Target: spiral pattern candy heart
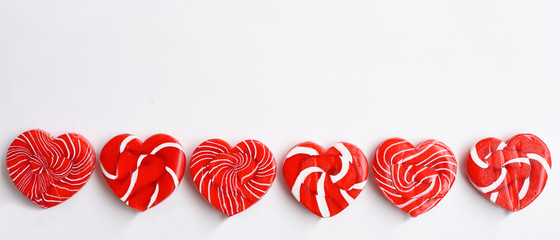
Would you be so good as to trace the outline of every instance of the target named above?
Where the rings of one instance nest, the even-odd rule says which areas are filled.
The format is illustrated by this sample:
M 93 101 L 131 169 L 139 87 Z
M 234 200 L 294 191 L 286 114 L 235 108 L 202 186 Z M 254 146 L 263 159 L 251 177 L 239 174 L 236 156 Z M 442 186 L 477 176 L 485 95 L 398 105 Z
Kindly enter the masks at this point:
M 197 147 L 194 151 L 190 165 L 190 170 L 193 181 L 195 185 L 203 196 L 217 209 L 228 216 L 232 216 L 246 209 L 256 202 L 268 191 L 276 175 L 276 164 L 273 155 L 267 147 L 259 141 L 253 140 L 246 140 L 239 143 L 233 148 L 226 142 L 220 139 L 212 139 L 204 142 Z
M 332 147 L 325 151 L 321 146 L 312 142 L 304 142 L 293 147 L 288 153 L 284 162 L 283 169 L 284 177 L 294 196 L 299 202 L 315 214 L 321 217 L 332 217 L 344 210 L 360 193 L 364 187 L 368 177 L 367 160 L 365 156 L 359 148 L 349 143 L 341 142 L 336 144 Z
M 409 142 L 400 138 L 392 138 L 382 143 L 377 149 L 373 158 L 373 169 L 376 181 L 380 189 L 387 199 L 402 210 L 415 217 L 431 209 L 442 200 L 453 184 L 456 176 L 457 164 L 455 157 L 451 150 L 444 143 L 434 140 L 428 140 L 421 143 L 417 148 Z
M 43 208 L 48 208 L 59 204 L 69 198 L 82 188 L 88 180 L 93 170 L 95 162 L 95 154 L 92 146 L 85 138 L 77 134 L 65 134 L 55 138 L 43 130 L 35 129 L 23 133 L 17 137 L 9 147 L 6 161 L 8 172 L 13 182 L 20 191 L 34 203 Z
M 179 184 L 184 173 L 185 165 L 185 156 L 183 148 L 175 138 L 165 134 L 157 134 L 152 136 L 142 143 L 140 139 L 130 134 L 121 134 L 110 140 L 104 147 L 100 156 L 101 168 L 106 181 L 116 195 L 125 203 L 131 207 L 139 211 L 144 211 L 157 205 L 169 196 L 176 188 Z
M 493 203 L 502 207 L 510 211 L 517 211 L 526 207 L 538 197 L 544 188 L 551 170 L 551 156 L 548 148 L 544 142 L 536 136 L 531 134 L 521 134 L 513 137 L 507 144 L 496 138 L 487 138 L 480 141 L 472 147 L 467 160 L 467 174 L 470 181 L 477 190 Z

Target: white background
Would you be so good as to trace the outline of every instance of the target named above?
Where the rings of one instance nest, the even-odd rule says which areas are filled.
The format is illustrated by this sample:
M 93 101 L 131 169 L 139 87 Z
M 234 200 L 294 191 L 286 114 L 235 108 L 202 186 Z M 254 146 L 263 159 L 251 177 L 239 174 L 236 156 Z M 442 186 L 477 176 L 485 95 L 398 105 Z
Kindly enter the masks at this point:
M 26 130 L 41 128 L 55 135 L 76 131 L 89 139 L 98 153 L 109 139 L 118 134 L 128 132 L 144 138 L 161 131 L 180 139 L 189 160 L 193 149 L 206 139 L 220 137 L 234 144 L 246 138 L 259 139 L 275 153 L 280 171 L 272 187 L 260 202 L 234 217 L 226 218 L 203 199 L 192 184 L 188 171 L 176 191 L 165 201 L 144 213 L 139 213 L 123 204 L 107 186 L 98 167 L 83 189 L 61 205 L 43 211 L 29 201 L 13 185 L 4 166 L 0 174 L 0 239 L 201 239 L 331 239 L 353 237 L 360 239 L 510 239 L 515 238 L 560 239 L 560 143 L 560 2 L 555 0 L 401 0 L 312 1 L 292 0 L 189 0 L 159 1 L 134 0 L 48 1 L 0 0 L 0 150 L 3 167 L 7 150 L 13 139 Z M 312 140 L 326 147 L 342 140 L 357 144 L 369 158 L 382 140 L 396 136 L 406 138 L 415 143 L 430 137 L 446 142 L 456 154 L 459 164 L 459 174 L 450 192 L 434 209 L 414 219 L 395 207 L 380 194 L 370 172 L 370 180 L 360 196 L 344 211 L 331 219 L 321 219 L 309 212 L 292 197 L 282 177 L 281 164 L 290 147 L 302 141 Z M 535 133 L 548 144 L 553 156 L 553 167 L 548 183 L 540 197 L 520 212 L 510 213 L 490 203 L 471 186 L 464 174 L 466 153 L 476 141 L 491 136 L 505 139 L 523 132 Z

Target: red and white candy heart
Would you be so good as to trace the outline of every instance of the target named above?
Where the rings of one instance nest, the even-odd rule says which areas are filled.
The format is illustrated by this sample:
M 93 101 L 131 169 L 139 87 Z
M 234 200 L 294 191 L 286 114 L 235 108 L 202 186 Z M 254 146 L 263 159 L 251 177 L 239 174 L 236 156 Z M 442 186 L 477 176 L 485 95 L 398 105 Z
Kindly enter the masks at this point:
M 312 142 L 305 142 L 297 145 L 292 148 L 287 155 L 283 165 L 283 175 L 295 198 L 303 205 L 315 214 L 321 217 L 332 217 L 344 210 L 360 193 L 365 186 L 368 176 L 368 165 L 366 157 L 359 148 L 351 144 L 343 142 L 337 143 L 332 147 L 325 151 L 321 146 Z
M 42 130 L 34 129 L 23 133 L 17 137 L 9 147 L 6 161 L 8 172 L 13 182 L 20 191 L 34 203 L 43 208 L 48 208 L 59 204 L 72 196 L 83 187 L 90 177 L 93 171 L 95 163 L 95 153 L 92 146 L 83 136 L 73 133 L 61 135 L 55 139 L 48 133 Z
M 192 157 L 190 165 L 190 170 L 193 181 L 195 185 L 207 201 L 217 209 L 228 216 L 232 216 L 244 210 L 252 205 L 259 200 L 267 192 L 275 178 L 276 174 L 276 163 L 272 153 L 265 145 L 258 141 L 254 140 L 246 140 L 239 143 L 233 148 L 226 142 L 220 139 L 210 139 L 199 145 L 195 150 Z
M 476 189 L 492 202 L 510 211 L 517 211 L 526 207 L 538 197 L 546 184 L 551 167 L 551 156 L 548 148 L 544 142 L 536 136 L 531 134 L 519 134 L 510 139 L 508 143 L 504 143 L 500 139 L 492 138 L 487 138 L 480 141 L 472 147 L 467 160 L 467 174 L 470 181 Z
M 428 140 L 421 143 L 417 148 L 409 142 L 400 138 L 392 138 L 382 143 L 377 149 L 373 158 L 373 169 L 376 180 L 380 189 L 387 199 L 402 210 L 415 217 L 431 209 L 442 200 L 453 184 L 456 176 L 457 163 L 454 155 L 450 149 L 443 143 L 435 140 Z
M 136 210 L 144 211 L 158 204 L 169 196 L 176 188 L 180 182 L 184 173 L 185 165 L 185 156 L 183 148 L 177 140 L 170 136 L 165 134 L 157 134 L 152 136 L 142 143 L 141 139 L 129 134 L 123 134 L 115 137 L 108 142 L 104 147 L 100 156 L 101 168 L 106 181 L 116 195 L 125 203 Z

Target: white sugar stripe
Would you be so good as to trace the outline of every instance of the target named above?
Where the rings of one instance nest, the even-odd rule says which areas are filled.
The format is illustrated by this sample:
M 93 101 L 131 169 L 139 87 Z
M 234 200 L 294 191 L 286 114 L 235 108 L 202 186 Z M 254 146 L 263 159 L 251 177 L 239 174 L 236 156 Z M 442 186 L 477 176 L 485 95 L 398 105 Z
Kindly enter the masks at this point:
M 408 173 L 413 166 L 414 165 L 409 165 L 404 173 L 404 177 L 403 178 L 406 184 L 409 184 L 414 180 L 415 176 L 421 171 L 419 171 L 415 174 L 412 175 L 409 181 L 407 178 L 407 176 L 411 176 Z M 400 166 L 399 164 L 399 168 L 400 170 Z
M 415 148 L 411 148 L 409 149 L 405 149 L 393 154 L 392 155 L 388 162 L 392 163 L 395 157 L 410 151 L 412 151 L 416 150 Z
M 401 164 L 417 157 L 418 156 L 419 156 L 425 152 L 433 147 L 436 143 L 433 143 L 429 145 L 428 146 L 417 153 L 407 157 L 404 159 L 400 161 L 399 160 L 399 164 Z
M 451 155 L 445 155 L 446 152 L 447 154 L 447 150 L 445 148 L 434 153 L 428 157 L 424 159 L 417 164 L 422 165 L 428 165 L 434 161 L 438 159 L 444 157 L 449 156 Z M 431 158 L 437 155 L 441 155 L 440 156 L 433 158 Z M 443 155 L 439 154 L 441 153 L 445 154 Z
M 70 152 L 69 148 L 67 144 L 64 140 L 60 139 L 56 139 L 60 141 L 64 144 L 64 145 L 66 149 L 66 152 L 69 153 Z
M 541 156 L 537 154 L 531 153 L 527 153 L 529 154 L 526 154 L 528 158 L 538 161 L 543 167 L 545 170 L 548 176 L 551 170 L 551 167 L 546 160 Z
M 402 204 L 396 205 L 397 207 L 402 209 L 404 207 L 408 205 L 417 199 L 410 199 L 410 200 Z
M 488 186 L 484 187 L 479 187 L 479 190 L 484 193 L 486 193 L 490 192 L 494 190 L 499 186 L 501 185 L 501 184 L 505 179 L 507 174 L 507 170 L 506 169 L 502 167 L 501 169 L 501 173 L 497 180 Z
M 287 154 L 286 158 L 289 158 L 293 156 L 293 155 L 300 154 L 312 155 L 313 156 L 319 155 L 317 151 L 315 149 L 308 147 L 295 147 Z
M 147 155 L 140 155 L 137 161 L 137 166 L 138 168 L 141 164 L 143 160 Z
M 307 177 L 309 175 L 316 172 L 322 172 L 324 171 L 320 168 L 316 167 L 310 167 L 301 171 L 297 177 L 293 185 L 292 189 L 292 193 L 297 200 L 300 201 L 300 190 L 301 186 Z
M 392 184 L 391 184 L 392 182 L 379 181 L 377 182 L 385 186 L 390 190 L 394 192 L 395 190 L 396 192 L 395 186 Z M 390 183 L 391 185 L 389 185 Z M 382 187 L 381 185 L 380 187 Z
M 360 190 L 364 188 L 367 182 L 367 180 L 364 181 L 359 183 L 357 183 L 355 184 L 348 189 L 348 191 L 352 190 L 353 189 L 358 189 Z
M 135 184 L 137 180 L 138 174 L 138 170 L 137 170 L 135 171 L 134 171 L 131 177 L 131 181 L 126 193 L 120 198 L 123 202 L 126 202 L 133 189 Z
M 387 195 L 387 194 L 390 195 L 397 197 L 401 198 L 399 197 L 403 197 L 390 191 L 386 189 L 382 188 L 381 187 L 382 192 Z
M 103 175 L 109 179 L 114 180 L 118 177 L 115 175 L 117 174 L 113 175 L 107 172 L 103 166 L 102 162 L 100 165 Z
M 401 141 L 394 143 L 390 145 L 386 148 L 385 149 L 383 153 L 383 158 L 381 159 L 386 160 L 384 161 L 386 167 L 388 167 L 387 162 L 385 162 L 387 159 L 386 156 L 387 151 L 394 146 L 397 146 L 403 143 L 407 143 L 406 142 L 404 139 L 403 141 Z M 384 169 L 383 167 L 382 169 Z
M 129 187 L 126 192 L 121 199 L 123 202 L 127 201 L 127 200 L 133 189 L 137 180 L 138 174 L 138 169 L 137 169 L 132 173 L 131 180 Z M 138 159 L 137 163 L 137 167 L 139 167 L 140 166 L 142 161 L 147 155 L 141 155 Z
M 341 194 L 348 204 L 350 204 L 354 198 L 353 198 L 345 191 L 341 189 L 340 188 L 340 192 Z
M 177 143 L 164 143 L 154 148 L 154 150 L 149 154 L 153 154 L 152 155 L 156 153 L 160 150 L 167 147 L 173 147 L 178 149 L 184 152 L 184 151 L 181 145 Z
M 258 170 L 255 168 L 253 168 L 253 171 L 249 174 L 245 175 L 241 180 L 242 184 L 244 182 L 246 178 L 250 177 Z
M 510 160 L 509 160 L 504 163 L 503 166 L 514 163 L 524 163 L 530 165 L 530 162 L 528 158 L 515 158 Z
M 323 217 L 330 217 L 330 214 L 328 206 L 326 201 L 325 186 L 325 174 L 323 173 L 319 179 L 317 185 L 317 193 L 316 198 L 318 206 L 320 212 Z
M 422 207 L 426 207 L 424 204 L 430 199 L 426 199 L 424 200 L 419 204 L 415 207 L 409 210 L 408 213 L 410 213 L 418 208 Z M 429 209 L 428 207 L 427 209 Z
M 528 191 L 530 183 L 530 178 L 526 178 L 524 182 L 523 183 L 521 190 L 519 191 L 518 198 L 519 201 L 523 199 L 526 195 Z
M 335 175 L 331 175 L 331 179 L 333 183 L 335 183 L 342 179 L 347 173 L 349 169 L 350 163 L 352 163 L 352 155 L 343 143 L 338 143 L 333 146 L 341 153 L 340 159 L 342 167 L 341 168 L 340 172 Z
M 317 195 L 320 196 L 326 196 L 325 189 L 325 175 L 327 174 L 322 173 L 317 183 Z
M 25 139 L 27 143 L 28 143 L 32 150 L 34 155 L 37 155 L 37 152 L 33 146 L 35 145 L 27 138 L 25 134 L 20 135 L 23 136 Z M 32 139 L 32 136 L 31 137 Z
M 147 208 L 151 208 L 155 201 L 156 201 L 159 191 L 159 184 L 156 184 L 155 190 L 152 196 L 151 197 L 150 201 Z
M 29 171 L 25 171 L 28 169 L 29 165 L 26 165 L 13 179 L 13 180 L 15 183 L 21 174 L 22 174 L 26 175 L 28 172 Z M 13 176 L 13 174 L 18 173 L 16 172 L 20 169 L 15 170 L 13 173 L 9 174 Z
M 471 148 L 470 153 L 471 158 L 475 164 L 476 164 L 480 167 L 484 169 L 488 168 L 489 164 L 485 162 L 480 159 L 476 150 L 476 145 Z
M 166 171 L 169 173 L 173 180 L 175 187 L 177 187 L 179 183 L 178 178 L 174 171 L 168 167 L 166 165 Z
M 415 198 L 419 198 L 427 194 L 433 190 L 435 186 L 437 176 L 433 176 L 431 181 L 430 182 L 430 186 L 423 192 L 415 196 Z M 424 182 L 423 179 L 419 182 Z M 428 178 L 427 176 L 426 178 Z
M 131 135 L 127 137 L 121 142 L 120 149 L 120 153 L 122 153 L 125 149 L 127 145 L 130 141 L 134 139 L 138 139 L 138 137 Z
M 490 196 L 490 201 L 495 204 L 498 196 L 499 192 L 493 192 Z
M 76 152 L 75 146 L 73 142 L 73 141 L 70 140 L 71 139 L 69 135 L 70 134 L 66 134 L 67 139 L 68 138 L 70 143 L 72 147 L 72 153 L 70 157 L 68 158 L 73 159 L 74 159 L 74 155 Z
M 508 145 L 503 142 L 501 142 L 497 148 L 496 150 L 499 151 L 504 149 L 504 148 Z

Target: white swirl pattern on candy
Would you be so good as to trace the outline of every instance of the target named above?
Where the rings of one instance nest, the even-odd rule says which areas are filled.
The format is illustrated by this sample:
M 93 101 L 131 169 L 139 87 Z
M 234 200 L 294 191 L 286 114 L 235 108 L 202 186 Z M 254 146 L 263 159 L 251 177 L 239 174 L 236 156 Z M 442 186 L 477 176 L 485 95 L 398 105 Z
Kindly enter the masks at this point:
M 155 147 L 151 150 L 149 154 L 140 154 L 138 157 L 136 167 L 134 171 L 132 172 L 130 182 L 128 186 L 127 191 L 121 196 L 117 196 L 128 205 L 130 205 L 128 201 L 131 194 L 136 186 L 138 179 L 139 169 L 142 163 L 143 159 L 148 156 L 157 154 L 161 150 L 165 148 L 175 148 L 181 151 L 184 156 L 184 150 L 179 143 L 171 142 L 165 142 Z M 131 141 L 136 140 L 140 141 L 140 139 L 134 135 L 130 135 L 125 138 L 122 141 L 119 145 L 119 153 L 122 154 L 126 149 L 128 145 Z M 115 169 L 115 173 L 111 173 L 107 171 L 103 165 L 103 162 L 100 162 L 100 166 L 103 174 L 107 179 L 114 180 L 118 179 L 118 163 Z M 146 209 L 150 209 L 155 202 L 158 197 L 160 185 L 156 182 L 155 188 Z M 173 182 L 175 188 L 179 185 L 179 180 L 176 174 L 172 169 L 165 165 L 165 170 L 169 175 Z
M 501 171 L 499 176 L 494 182 L 489 185 L 485 186 L 480 186 L 476 185 L 473 181 L 469 179 L 473 185 L 482 193 L 491 193 L 490 201 L 495 204 L 498 197 L 499 192 L 497 188 L 502 185 L 506 178 L 508 172 L 505 166 L 509 164 L 518 163 L 526 164 L 530 166 L 531 164 L 530 159 L 534 160 L 541 164 L 545 171 L 547 175 L 550 173 L 551 167 L 545 159 L 541 156 L 537 154 L 533 153 L 525 153 L 526 157 L 517 158 L 511 159 L 503 163 L 500 169 Z M 484 161 L 480 158 L 475 144 L 470 151 L 470 156 L 474 163 L 479 167 L 483 169 L 488 169 L 489 165 L 487 161 L 492 155 L 493 152 L 484 157 Z M 530 183 L 530 178 L 526 178 L 523 183 L 522 187 L 518 194 L 518 199 L 521 200 L 525 197 L 528 191 Z M 495 151 L 503 150 L 508 144 L 501 142 Z
M 386 141 L 375 151 L 373 169 L 378 185 L 386 197 L 398 207 L 413 216 L 416 216 L 434 207 L 447 191 L 454 180 L 456 174 L 454 171 L 456 167 L 455 157 L 447 147 L 438 141 L 430 140 L 422 143 L 418 149 L 404 139 L 395 138 Z M 420 180 L 416 178 L 422 176 Z
M 95 154 L 87 141 L 80 136 L 75 134 L 67 134 L 54 138 L 47 133 L 41 130 L 32 130 L 24 133 L 17 137 L 9 148 L 6 162 L 8 171 L 16 187 L 30 199 L 38 205 L 44 208 L 53 206 L 67 199 L 80 189 L 88 180 L 92 172 L 95 160 Z M 87 146 L 87 149 L 82 149 L 82 145 Z M 78 141 L 76 146 L 73 141 Z
M 203 196 L 216 208 L 228 216 L 234 215 L 244 210 L 260 199 L 270 187 L 275 177 L 276 171 L 276 167 L 274 158 L 272 154 L 265 145 L 255 140 L 246 140 L 238 144 L 232 149 L 225 141 L 218 139 L 211 139 L 203 143 L 194 151 L 191 162 L 190 168 L 193 181 Z
M 325 184 L 325 178 L 326 174 L 334 184 L 344 178 L 348 172 L 351 164 L 353 160 L 353 156 L 343 143 L 336 143 L 333 147 L 337 149 L 340 154 L 339 161 L 340 159 L 341 169 L 336 175 L 330 175 L 320 168 L 315 166 L 308 167 L 302 170 L 297 177 L 292 187 L 291 192 L 298 201 L 301 201 L 300 193 L 302 185 L 309 175 L 313 173 L 321 173 L 320 177 L 317 183 L 316 189 L 317 189 L 316 201 L 320 212 L 323 217 L 330 217 L 331 215 L 327 204 Z M 294 148 L 286 154 L 286 159 L 298 154 L 304 154 L 310 156 L 316 156 L 320 154 L 314 149 L 310 147 L 305 147 L 299 146 Z M 367 182 L 363 181 L 364 182 L 357 183 L 350 187 L 348 190 L 340 189 L 340 193 L 343 197 L 347 204 L 349 204 L 356 198 L 349 195 L 348 192 L 352 190 L 362 190 Z

